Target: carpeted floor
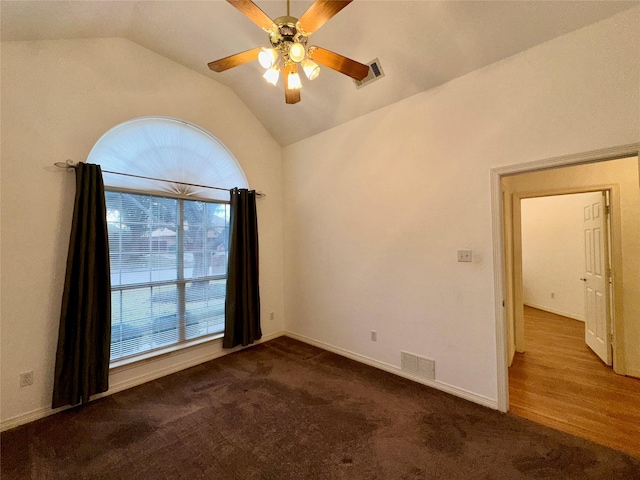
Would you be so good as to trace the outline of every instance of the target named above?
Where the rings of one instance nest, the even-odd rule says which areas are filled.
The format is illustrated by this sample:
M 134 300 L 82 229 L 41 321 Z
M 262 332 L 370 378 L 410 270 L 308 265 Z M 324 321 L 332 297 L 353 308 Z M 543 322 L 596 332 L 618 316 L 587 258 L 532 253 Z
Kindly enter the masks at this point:
M 640 459 L 603 447 L 508 414 L 502 414 L 302 343 L 283 337 L 163 378 L 1 434 L 1 479 L 210 479 L 214 480 L 236 479 L 382 479 L 510 479 L 640 479 Z

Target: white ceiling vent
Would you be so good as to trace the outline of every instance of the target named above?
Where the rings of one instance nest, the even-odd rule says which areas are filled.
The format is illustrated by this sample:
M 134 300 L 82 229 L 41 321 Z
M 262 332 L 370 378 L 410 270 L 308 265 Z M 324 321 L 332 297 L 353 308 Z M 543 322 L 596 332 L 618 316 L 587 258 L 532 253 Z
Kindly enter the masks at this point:
M 358 89 L 373 82 L 374 81 L 385 76 L 380 64 L 379 60 L 377 58 L 368 63 L 369 69 L 368 75 L 364 79 L 360 81 L 354 79 L 353 81 Z

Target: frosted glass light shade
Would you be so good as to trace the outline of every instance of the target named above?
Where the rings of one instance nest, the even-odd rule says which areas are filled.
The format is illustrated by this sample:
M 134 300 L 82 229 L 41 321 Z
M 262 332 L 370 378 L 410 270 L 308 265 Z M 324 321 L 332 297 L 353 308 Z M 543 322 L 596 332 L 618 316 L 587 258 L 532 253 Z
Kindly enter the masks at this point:
M 302 86 L 300 78 L 298 74 L 299 73 L 292 72 L 288 74 L 288 87 L 289 89 L 294 90 L 301 89 Z
M 279 71 L 278 67 L 274 65 L 274 66 L 270 68 L 264 73 L 263 77 L 266 81 L 275 86 L 276 85 L 279 78 Z
M 314 62 L 308 59 L 304 59 L 302 63 L 302 67 L 305 74 L 309 80 L 313 80 L 319 75 L 320 69 L 318 65 Z
M 276 60 L 278 55 L 277 51 L 273 48 L 263 48 L 258 55 L 258 60 L 261 66 L 266 69 L 271 68 L 274 64 Z
M 289 58 L 293 61 L 297 63 L 301 62 L 305 57 L 306 53 L 305 49 L 303 45 L 299 43 L 293 43 L 290 48 L 289 53 Z
M 100 165 L 103 170 L 163 179 L 168 181 L 158 181 L 103 173 L 105 187 L 119 188 L 157 194 L 158 195 L 169 194 L 191 199 L 218 200 L 229 201 L 229 192 L 225 191 L 175 183 L 180 182 L 225 188 L 248 188 L 248 183 L 243 171 L 231 152 L 213 135 L 197 126 L 180 120 L 163 117 L 145 117 L 133 119 L 118 125 L 105 133 L 94 146 L 86 162 Z

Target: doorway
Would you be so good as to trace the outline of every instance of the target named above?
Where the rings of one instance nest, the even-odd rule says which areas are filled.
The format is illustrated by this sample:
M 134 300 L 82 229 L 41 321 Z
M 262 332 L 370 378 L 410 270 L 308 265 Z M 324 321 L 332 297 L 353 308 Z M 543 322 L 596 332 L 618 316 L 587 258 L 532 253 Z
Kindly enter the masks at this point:
M 640 233 L 635 225 L 640 214 L 640 194 L 637 153 L 640 145 L 635 144 L 628 146 L 523 165 L 492 170 L 495 252 L 498 365 L 498 406 L 501 411 L 509 411 L 509 377 L 508 366 L 516 353 L 516 345 L 520 350 L 525 343 L 524 328 L 516 329 L 516 321 L 524 322 L 524 310 L 522 276 L 522 254 L 519 235 L 520 221 L 520 199 L 571 193 L 607 190 L 611 192 L 612 221 L 611 261 L 613 280 L 611 309 L 613 322 L 614 362 L 617 373 L 640 377 L 637 342 L 640 327 L 635 320 L 640 313 L 636 300 L 640 279 L 633 266 L 640 258 L 640 248 L 632 247 L 640 238 Z M 631 378 L 612 375 L 630 382 L 635 387 L 640 388 L 640 382 Z M 547 378 L 552 388 L 557 379 Z M 625 262 L 621 261 L 624 246 Z M 559 417 L 570 415 L 566 410 Z M 575 397 L 566 395 L 564 401 Z
M 635 293 L 640 285 L 640 278 L 634 278 L 635 273 L 628 261 L 622 262 L 622 246 L 626 246 L 627 258 L 640 257 L 640 251 L 633 247 L 633 242 L 638 240 L 640 233 L 632 225 L 636 223 L 632 215 L 640 215 L 640 189 L 638 185 L 638 157 L 628 158 L 524 173 L 502 177 L 501 182 L 502 194 L 505 200 L 502 227 L 504 249 L 501 256 L 504 260 L 505 300 L 505 318 L 507 334 L 507 365 L 511 365 L 515 352 L 524 352 L 523 284 L 521 222 L 521 199 L 605 190 L 610 192 L 611 275 L 612 299 L 610 313 L 612 320 L 613 365 L 617 374 L 627 374 L 626 357 L 627 337 L 632 340 L 639 337 L 630 336 L 638 327 L 631 312 L 639 309 L 635 302 Z M 640 365 L 640 356 L 632 358 L 634 368 Z M 624 239 L 622 235 L 623 222 L 627 228 Z M 629 330 L 625 338 L 625 326 Z M 622 202 L 626 208 L 621 208 Z
M 610 302 L 612 282 L 610 274 L 609 190 L 591 192 L 524 198 L 520 199 L 520 238 L 522 266 L 523 305 L 582 322 L 584 334 L 584 343 L 607 365 L 612 366 L 612 339 Z M 521 353 L 526 350 L 526 345 L 517 345 L 515 350 Z M 516 324 L 516 329 L 527 328 L 522 324 Z

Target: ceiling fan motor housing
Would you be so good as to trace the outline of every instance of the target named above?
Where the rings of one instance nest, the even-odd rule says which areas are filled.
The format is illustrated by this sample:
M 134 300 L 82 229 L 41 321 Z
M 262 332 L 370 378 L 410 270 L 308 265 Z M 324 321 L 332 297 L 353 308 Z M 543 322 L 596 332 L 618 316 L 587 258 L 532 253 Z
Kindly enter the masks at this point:
M 270 42 L 273 47 L 281 52 L 286 63 L 289 59 L 289 52 L 292 44 L 297 43 L 306 46 L 307 40 L 307 36 L 297 28 L 298 19 L 290 16 L 283 16 L 273 20 L 277 27 L 277 29 L 270 34 Z

